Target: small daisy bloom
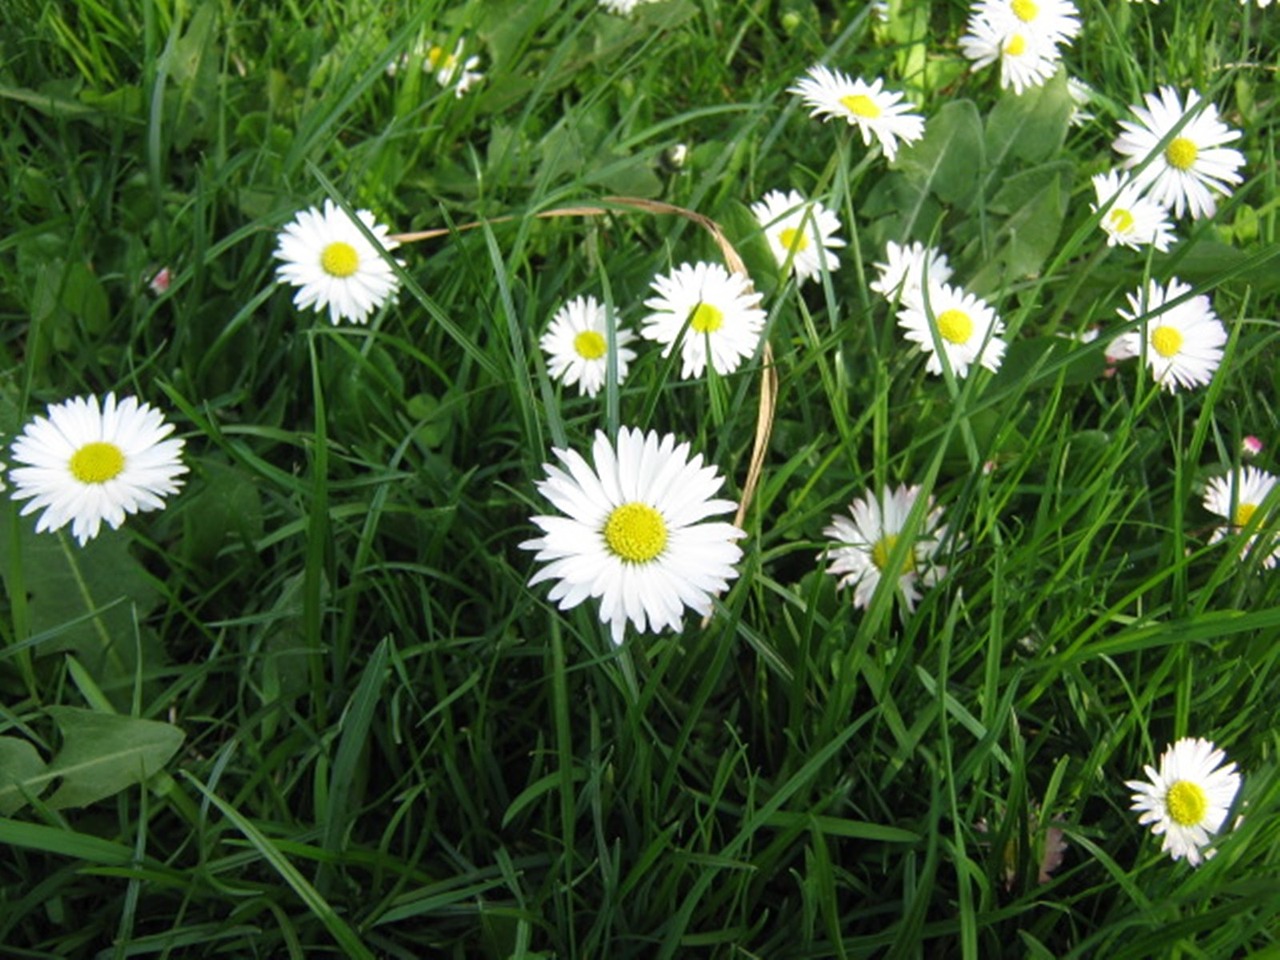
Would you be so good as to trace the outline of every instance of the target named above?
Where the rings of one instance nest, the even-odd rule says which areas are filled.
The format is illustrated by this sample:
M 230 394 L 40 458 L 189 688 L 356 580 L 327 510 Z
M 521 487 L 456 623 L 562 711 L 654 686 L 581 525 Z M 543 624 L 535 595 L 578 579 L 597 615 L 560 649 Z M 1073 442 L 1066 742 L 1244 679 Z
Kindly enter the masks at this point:
M 1054 45 L 1067 44 L 1080 32 L 1081 26 L 1078 9 L 1068 0 L 979 0 L 971 10 L 971 20 L 984 19 L 1003 28 L 1008 36 L 1021 33 L 1037 41 Z
M 1174 238 L 1167 211 L 1162 205 L 1146 196 L 1132 180 L 1116 170 L 1091 177 L 1097 200 L 1090 208 L 1094 213 L 1109 205 L 1099 224 L 1106 234 L 1108 246 L 1120 245 L 1133 249 L 1152 244 L 1159 252 L 1166 252 Z
M 366 323 L 370 314 L 396 295 L 400 283 L 388 262 L 366 238 L 354 222 L 332 200 L 325 199 L 323 211 L 313 208 L 301 212 L 280 233 L 274 256 L 284 262 L 276 269 L 279 281 L 299 287 L 293 301 L 299 309 L 312 307 L 318 312 L 327 308 L 332 323 L 336 325 L 344 318 L 360 324 Z M 399 244 L 388 237 L 388 228 L 376 223 L 371 212 L 360 209 L 356 214 L 385 251 L 393 249 Z
M 1146 288 L 1127 295 L 1131 311 L 1119 310 L 1119 315 L 1127 321 L 1144 319 L 1143 328 L 1118 336 L 1115 354 L 1139 355 L 1145 342 L 1146 360 L 1155 380 L 1168 392 L 1208 384 L 1223 358 L 1223 347 L 1228 338 L 1225 328 L 1214 312 L 1208 296 L 1198 295 L 1168 308 L 1165 304 L 1182 296 L 1192 289 L 1190 285 L 1173 278 L 1163 290 L 1157 281 L 1151 279 Z
M 1220 830 L 1239 788 L 1241 779 L 1234 762 L 1223 765 L 1225 754 L 1210 741 L 1199 738 L 1183 738 L 1168 747 L 1161 758 L 1159 770 L 1144 765 L 1147 781 L 1126 781 L 1126 785 L 1133 790 L 1131 810 L 1140 811 L 1139 825 L 1151 824 L 1152 834 L 1163 835 L 1162 850 L 1176 860 L 1186 858 L 1193 867 L 1214 854 L 1211 849 L 1202 854 L 1212 835 Z
M 1278 478 L 1256 467 L 1248 466 L 1228 477 L 1215 477 L 1208 482 L 1203 503 L 1206 510 L 1226 519 L 1229 523 L 1215 528 L 1209 543 L 1216 543 L 1249 525 L 1276 484 Z M 1280 557 L 1280 540 L 1272 536 L 1261 564 L 1268 569 L 1275 568 Z M 1243 561 L 1255 547 L 1258 535 L 1253 533 L 1241 547 L 1240 556 Z M 1259 523 L 1266 523 L 1260 517 Z
M 1135 174 L 1137 184 L 1147 187 L 1152 198 L 1170 208 L 1178 219 L 1188 211 L 1192 219 L 1213 216 L 1216 211 L 1215 193 L 1230 197 L 1231 185 L 1242 183 L 1242 175 L 1237 171 L 1246 162 L 1243 153 L 1223 145 L 1239 138 L 1242 134 L 1223 123 L 1214 104 L 1204 102 L 1195 90 L 1188 91 L 1185 109 L 1176 90 L 1166 85 L 1156 94 L 1145 94 L 1146 107 L 1132 106 L 1136 121 L 1121 121 L 1122 133 L 1112 145 L 1124 158 L 1122 166 L 1135 169 L 1151 157 L 1149 163 Z M 1172 134 L 1172 138 L 1161 149 L 1161 142 Z
M 839 268 L 839 261 L 833 250 L 845 246 L 845 241 L 835 235 L 841 225 L 836 215 L 818 201 L 808 202 L 795 190 L 785 193 L 773 190 L 751 206 L 751 211 L 765 232 L 770 247 L 780 267 L 789 263 L 799 283 L 819 276 L 823 267 L 832 272 Z
M 679 341 L 681 346 L 682 378 L 701 377 L 709 360 L 718 374 L 729 374 L 756 351 L 766 318 L 765 310 L 757 308 L 762 295 L 751 291 L 748 277 L 738 273 L 730 273 L 720 264 L 701 262 L 694 264 L 683 263 L 669 275 L 656 277 L 651 285 L 656 295 L 644 302 L 654 312 L 643 319 L 641 333 L 647 339 L 664 344 L 663 357 L 670 356 Z
M 1067 93 L 1074 106 L 1068 120 L 1069 125 L 1075 127 L 1082 127 L 1088 122 L 1097 118 L 1086 109 L 1095 97 L 1094 91 L 1088 84 L 1074 77 L 1067 77 Z
M 655 0 L 599 0 L 598 5 L 612 13 L 619 15 L 628 15 L 633 12 L 636 7 L 649 3 L 655 2 Z
M 535 560 L 546 564 L 528 581 L 531 586 L 546 580 L 556 581 L 548 596 L 563 610 L 573 608 L 589 597 L 598 599 L 600 622 L 610 625 L 613 642 L 621 645 L 628 621 L 640 632 L 681 629 L 686 606 L 702 617 L 711 614 L 712 602 L 736 577 L 742 551 L 736 542 L 746 533 L 732 524 L 707 518 L 736 511 L 735 502 L 714 498 L 724 482 L 713 466 L 704 466 L 701 454 L 689 458 L 689 443 L 677 443 L 675 437 L 623 427 L 615 447 L 603 432 L 597 431 L 592 449 L 593 465 L 573 450 L 552 450 L 562 465 L 545 464 L 546 479 L 537 483 L 538 490 L 563 516 L 536 516 L 531 519 L 544 535 L 519 544 L 523 549 L 536 550 Z
M 1241 441 L 1241 451 L 1244 456 L 1253 457 L 1261 453 L 1263 449 L 1263 443 L 1259 438 L 1253 435 L 1248 435 Z
M 870 84 L 824 66 L 814 66 L 787 91 L 802 97 L 812 117 L 841 118 L 858 127 L 865 145 L 871 145 L 873 136 L 878 139 L 886 156 L 891 162 L 895 159 L 899 140 L 910 144 L 923 136 L 924 119 L 911 111 L 911 104 L 903 102 L 905 94 L 884 90 L 882 80 L 877 79 Z
M 477 70 L 482 60 L 477 56 L 471 56 L 463 60 L 465 41 L 459 38 L 453 53 L 446 53 L 439 45 L 434 45 L 427 51 L 423 61 L 424 71 L 433 73 L 437 83 L 445 89 L 452 87 L 456 98 L 460 98 L 485 76 Z
M 976 363 L 994 372 L 999 369 L 1007 345 L 998 335 L 1004 332 L 1003 323 L 986 302 L 960 288 L 931 282 L 919 301 L 905 304 L 897 316 L 908 340 L 919 345 L 927 354 L 926 371 L 940 375 L 944 369 L 935 348 L 939 342 L 946 354 L 948 364 L 957 377 L 966 377 L 970 366 Z
M 634 332 L 616 325 L 616 321 L 601 303 L 589 296 L 575 298 L 562 306 L 553 318 L 550 327 L 540 340 L 540 345 L 547 355 L 549 373 L 567 385 L 577 384 L 581 394 L 594 397 L 604 384 L 607 373 L 607 358 L 608 329 L 611 321 L 615 327 L 615 342 L 617 349 L 617 384 L 625 380 L 629 364 L 636 356 L 635 352 L 625 346 L 636 339 Z
M 853 606 L 866 609 L 889 565 L 911 510 L 920 493 L 920 487 L 901 485 L 895 490 L 887 489 L 878 496 L 870 491 L 849 505 L 850 518 L 836 514 L 822 533 L 837 542 L 822 555 L 831 562 L 826 572 L 838 578 L 838 588 L 853 586 Z M 942 522 L 942 509 L 929 497 L 919 527 L 896 575 L 898 589 L 909 612 L 921 597 L 920 587 L 933 587 L 946 573 L 946 568 L 933 563 L 948 530 Z
M 189 469 L 181 462 L 184 440 L 166 438 L 174 429 L 157 410 L 131 396 L 118 401 L 112 392 L 101 405 L 96 397 L 79 397 L 47 408 L 46 416 L 38 416 L 26 426 L 11 448 L 14 461 L 21 465 L 8 472 L 14 484 L 13 500 L 30 500 L 22 509 L 22 516 L 43 509 L 35 532 L 57 531 L 69 523 L 81 547 L 98 534 L 103 521 L 116 530 L 129 514 L 162 509 L 164 496 L 175 493 L 182 484 L 178 478 Z
M 925 283 L 946 283 L 953 274 L 945 254 L 933 247 L 926 247 L 918 241 L 910 245 L 901 245 L 889 240 L 886 246 L 886 260 L 872 264 L 878 272 L 878 278 L 869 284 L 870 289 L 880 294 L 892 303 L 906 303 L 919 302 Z
M 965 57 L 973 61 L 972 70 L 978 70 L 998 60 L 1000 64 L 1000 84 L 1002 89 L 1012 89 L 1017 94 L 1042 85 L 1056 73 L 1059 63 L 1059 52 L 1053 42 L 1029 30 L 1004 22 L 996 22 L 985 16 L 973 16 L 968 23 L 969 32 L 960 38 L 960 48 Z

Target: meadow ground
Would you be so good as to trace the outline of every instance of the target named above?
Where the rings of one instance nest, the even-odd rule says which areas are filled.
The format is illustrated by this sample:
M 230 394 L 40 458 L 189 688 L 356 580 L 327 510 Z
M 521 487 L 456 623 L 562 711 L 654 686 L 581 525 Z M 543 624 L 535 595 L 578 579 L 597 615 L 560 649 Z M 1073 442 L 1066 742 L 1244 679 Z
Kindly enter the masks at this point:
M 1 15 L 0 428 L 7 491 L 0 500 L 0 952 L 10 958 L 1232 957 L 1280 952 L 1280 569 L 1277 158 L 1280 4 L 1125 0 L 854 3 L 740 0 L 438 2 L 174 0 L 5 1 Z

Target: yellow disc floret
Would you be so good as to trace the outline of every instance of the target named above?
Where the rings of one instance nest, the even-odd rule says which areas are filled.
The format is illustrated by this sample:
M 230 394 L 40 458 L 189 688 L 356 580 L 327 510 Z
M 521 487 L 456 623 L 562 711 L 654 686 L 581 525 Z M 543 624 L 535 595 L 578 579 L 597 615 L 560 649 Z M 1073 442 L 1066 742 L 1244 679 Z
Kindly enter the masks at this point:
M 722 311 L 713 305 L 704 302 L 698 304 L 691 317 L 690 324 L 694 331 L 701 334 L 708 333 L 713 333 L 720 329 L 724 320 L 724 315 Z
M 124 453 L 114 444 L 108 442 L 94 441 L 81 446 L 70 458 L 69 467 L 72 475 L 83 484 L 98 484 L 107 482 L 121 473 L 125 465 Z
M 1038 5 L 1032 0 L 1012 0 L 1011 7 L 1012 11 L 1019 20 L 1029 23 L 1037 18 L 1039 10 Z
M 948 309 L 940 314 L 937 318 L 938 330 L 942 338 L 953 344 L 961 345 L 967 343 L 972 336 L 974 327 L 972 319 L 966 312 L 956 309 Z
M 883 573 L 889 565 L 890 560 L 899 538 L 898 534 L 886 534 L 873 547 L 871 553 L 871 559 L 876 568 Z M 899 575 L 905 575 L 913 571 L 913 559 L 911 551 L 908 551 Z
M 604 537 L 609 550 L 623 560 L 632 563 L 645 563 L 653 560 L 663 552 L 667 541 L 667 526 L 661 514 L 654 507 L 638 502 L 629 502 L 614 509 L 610 514 L 604 526 Z
M 839 103 L 855 116 L 866 119 L 877 119 L 883 111 L 870 97 L 862 94 L 848 95 L 840 98 Z
M 1151 345 L 1160 356 L 1166 359 L 1177 355 L 1180 350 L 1184 340 L 1182 333 L 1175 328 L 1168 326 L 1160 326 L 1151 333 L 1149 338 Z
M 805 233 L 795 228 L 788 227 L 780 231 L 780 238 L 782 246 L 788 251 L 801 252 L 805 251 L 809 245 L 809 239 Z
M 1132 214 L 1129 210 L 1120 208 L 1114 208 L 1109 212 L 1108 217 L 1111 227 L 1116 233 L 1125 234 L 1129 233 L 1134 227 L 1135 220 Z
M 1179 170 L 1187 170 L 1192 167 L 1198 156 L 1198 148 L 1192 141 L 1184 137 L 1177 137 L 1169 144 L 1165 151 L 1165 158 L 1169 165 Z
M 1250 503 L 1241 503 L 1237 505 L 1233 518 L 1233 521 L 1236 526 L 1242 527 L 1247 525 L 1257 511 L 1258 505 Z
M 605 355 L 607 347 L 605 337 L 597 331 L 587 330 L 576 334 L 574 341 L 574 349 L 583 359 L 592 361 L 597 360 Z
M 343 241 L 334 241 L 327 245 L 321 253 L 321 266 L 324 271 L 331 276 L 342 279 L 353 275 L 358 270 L 360 263 L 359 254 L 353 246 Z
M 1190 781 L 1180 780 L 1170 785 L 1166 797 L 1166 805 L 1170 818 L 1180 826 L 1187 827 L 1201 824 L 1208 810 L 1208 799 L 1202 787 Z
M 1020 34 L 1016 34 L 1009 38 L 1004 48 L 1004 52 L 1009 55 L 1017 57 L 1023 55 L 1026 51 L 1026 39 Z

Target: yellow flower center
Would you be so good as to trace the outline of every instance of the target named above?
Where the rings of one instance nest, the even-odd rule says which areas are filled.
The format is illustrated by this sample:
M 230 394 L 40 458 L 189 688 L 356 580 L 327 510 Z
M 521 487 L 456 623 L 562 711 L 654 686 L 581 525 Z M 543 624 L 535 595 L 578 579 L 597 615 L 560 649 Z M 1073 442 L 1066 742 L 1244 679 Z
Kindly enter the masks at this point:
M 1032 22 L 1038 15 L 1038 5 L 1030 0 L 1012 0 L 1011 8 L 1016 17 L 1024 22 Z
M 1180 350 L 1184 340 L 1182 333 L 1173 327 L 1165 326 L 1159 326 L 1150 335 L 1150 342 L 1152 346 L 1161 357 L 1168 358 L 1175 356 Z
M 699 334 L 713 333 L 720 329 L 724 320 L 724 315 L 722 311 L 713 305 L 704 302 L 698 304 L 693 313 L 690 322 L 691 328 Z
M 1129 210 L 1118 208 L 1114 208 L 1108 213 L 1108 218 L 1112 228 L 1116 233 L 1127 234 L 1133 229 L 1135 221 L 1133 215 Z
M 1177 137 L 1169 144 L 1165 151 L 1165 158 L 1170 165 L 1179 170 L 1188 170 L 1196 161 L 1198 154 L 1198 149 L 1192 141 L 1184 137 Z
M 354 274 L 359 267 L 359 255 L 353 246 L 343 241 L 334 241 L 326 246 L 321 254 L 321 268 L 332 277 L 345 278 Z
M 661 514 L 651 506 L 638 502 L 630 502 L 613 509 L 605 523 L 604 536 L 609 549 L 618 557 L 632 563 L 647 563 L 662 553 L 667 541 L 667 526 Z
M 809 245 L 809 239 L 805 233 L 795 228 L 788 227 L 780 231 L 780 239 L 783 247 L 787 250 L 799 253 L 805 251 Z
M 1235 525 L 1243 527 L 1248 524 L 1257 511 L 1258 505 L 1249 503 L 1241 503 L 1237 505 L 1233 518 Z
M 1208 798 L 1204 791 L 1198 784 L 1180 779 L 1170 786 L 1166 796 L 1166 805 L 1171 819 L 1180 826 L 1187 827 L 1199 824 L 1203 821 L 1208 809 Z
M 1023 55 L 1026 50 L 1026 39 L 1020 34 L 1014 34 L 1007 42 L 1004 49 L 1005 53 L 1011 56 L 1017 57 Z
M 956 309 L 948 309 L 937 317 L 938 330 L 941 336 L 950 343 L 961 345 L 967 343 L 973 334 L 973 321 L 966 312 Z
M 605 355 L 607 347 L 605 337 L 595 330 L 587 330 L 576 334 L 574 341 L 574 348 L 578 355 L 587 360 L 597 360 Z
M 124 453 L 114 444 L 108 442 L 94 441 L 81 446 L 70 458 L 69 467 L 72 475 L 83 484 L 98 484 L 107 482 L 121 473 L 125 465 Z
M 897 534 L 886 534 L 872 547 L 871 556 L 873 564 L 883 573 L 889 564 L 893 552 L 899 538 Z M 911 572 L 913 567 L 913 556 L 908 552 L 899 575 L 905 575 Z
M 839 103 L 855 116 L 867 119 L 874 119 L 879 117 L 883 110 L 869 97 L 862 94 L 841 96 Z

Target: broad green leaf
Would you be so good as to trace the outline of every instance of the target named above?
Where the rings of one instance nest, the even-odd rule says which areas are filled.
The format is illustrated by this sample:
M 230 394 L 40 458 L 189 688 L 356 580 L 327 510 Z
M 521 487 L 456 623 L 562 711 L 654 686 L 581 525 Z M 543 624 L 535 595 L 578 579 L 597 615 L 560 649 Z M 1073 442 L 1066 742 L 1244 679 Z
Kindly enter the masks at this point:
M 922 193 L 931 192 L 945 203 L 965 208 L 971 203 L 977 182 L 976 172 L 985 166 L 981 120 L 972 101 L 960 100 L 947 103 L 926 124 L 924 137 L 900 153 L 896 166 Z M 902 237 L 910 235 L 916 217 L 907 209 Z
M 177 751 L 184 739 L 184 733 L 175 726 L 162 722 L 95 712 L 73 707 L 49 707 L 47 712 L 55 719 L 62 733 L 64 744 L 40 778 L 61 777 L 62 784 L 47 803 L 54 809 L 85 806 L 145 780 L 161 770 Z
M 1009 158 L 1029 163 L 1041 163 L 1059 154 L 1066 134 L 1073 105 L 1067 90 L 1065 75 L 1062 71 L 1048 83 L 1020 94 L 1007 93 L 999 100 L 988 116 L 985 137 L 987 155 L 990 166 L 989 178 L 996 175 L 1000 166 Z
M 8 737 L 0 738 L 0 815 L 8 816 L 23 806 L 26 800 L 20 787 L 34 780 L 45 770 L 45 764 L 32 744 L 24 740 Z M 28 789 L 29 793 L 38 792 Z

